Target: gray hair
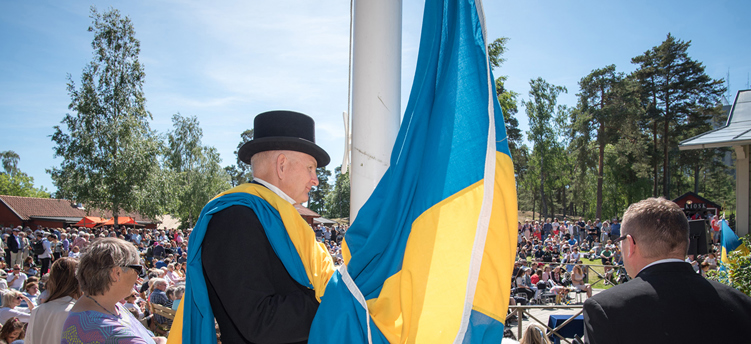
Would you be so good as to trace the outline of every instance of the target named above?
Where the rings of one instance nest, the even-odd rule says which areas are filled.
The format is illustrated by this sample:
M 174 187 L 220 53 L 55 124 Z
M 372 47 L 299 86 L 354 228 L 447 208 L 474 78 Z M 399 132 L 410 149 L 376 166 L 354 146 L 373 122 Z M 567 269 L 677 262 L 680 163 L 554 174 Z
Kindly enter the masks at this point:
M 114 281 L 112 281 L 110 273 L 113 267 L 127 268 L 126 265 L 134 265 L 139 264 L 138 250 L 131 244 L 121 239 L 113 238 L 102 238 L 91 243 L 81 255 L 79 267 L 76 276 L 83 292 L 90 295 L 98 295 L 106 293 Z

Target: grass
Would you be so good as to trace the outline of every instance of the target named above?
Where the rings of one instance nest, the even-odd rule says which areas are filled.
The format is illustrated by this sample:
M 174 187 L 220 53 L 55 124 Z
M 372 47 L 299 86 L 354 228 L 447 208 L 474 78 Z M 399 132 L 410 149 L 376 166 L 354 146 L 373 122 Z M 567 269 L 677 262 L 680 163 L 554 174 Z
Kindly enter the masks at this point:
M 604 283 L 604 280 L 600 280 L 595 284 L 592 285 L 593 289 L 599 289 L 606 290 L 612 287 L 614 285 Z M 602 263 L 599 258 L 592 260 L 582 257 L 581 260 L 584 265 L 601 265 Z M 593 270 L 600 274 L 600 275 L 604 275 L 604 267 L 600 266 L 592 266 L 588 268 Z M 589 280 L 590 281 L 586 282 L 591 284 L 599 278 L 596 274 L 591 271 L 588 271 L 589 275 Z M 527 259 L 528 262 L 532 262 L 529 256 Z
M 591 286 L 595 289 L 601 289 L 605 290 L 610 288 L 614 285 L 604 283 L 604 279 Z M 591 260 L 586 258 L 582 258 L 582 263 L 586 265 L 601 265 L 602 263 L 600 259 Z M 593 266 L 589 268 L 595 271 L 601 275 L 604 275 L 604 267 L 600 266 Z M 590 271 L 589 274 L 589 284 L 600 278 L 598 276 Z

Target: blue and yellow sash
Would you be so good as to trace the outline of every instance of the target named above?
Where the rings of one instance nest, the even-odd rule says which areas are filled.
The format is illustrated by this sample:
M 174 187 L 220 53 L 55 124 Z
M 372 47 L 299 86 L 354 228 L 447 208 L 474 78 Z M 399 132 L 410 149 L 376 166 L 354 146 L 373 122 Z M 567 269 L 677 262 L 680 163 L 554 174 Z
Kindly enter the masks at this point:
M 320 301 L 329 279 L 334 271 L 334 264 L 324 245 L 317 242 L 314 233 L 292 204 L 286 201 L 261 184 L 244 184 L 219 194 L 204 207 L 197 223 L 190 236 L 186 269 L 186 290 L 179 308 L 168 339 L 168 344 L 185 343 L 217 343 L 213 312 L 210 306 L 206 284 L 203 274 L 201 255 L 203 239 L 208 225 L 214 214 L 231 206 L 242 205 L 251 208 L 258 217 L 275 252 L 282 262 L 288 272 L 296 282 L 315 290 L 316 298 Z

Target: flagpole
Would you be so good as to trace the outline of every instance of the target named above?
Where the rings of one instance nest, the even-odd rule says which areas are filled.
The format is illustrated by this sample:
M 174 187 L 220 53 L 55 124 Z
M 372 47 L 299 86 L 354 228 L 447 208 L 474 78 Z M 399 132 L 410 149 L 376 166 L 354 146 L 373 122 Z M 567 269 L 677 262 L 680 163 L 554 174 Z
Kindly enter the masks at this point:
M 350 182 L 351 187 L 350 204 L 350 222 L 354 221 L 359 210 L 368 198 L 389 166 L 391 151 L 399 129 L 401 113 L 400 107 L 402 4 L 402 0 L 354 0 L 353 18 L 352 105 L 352 134 Z

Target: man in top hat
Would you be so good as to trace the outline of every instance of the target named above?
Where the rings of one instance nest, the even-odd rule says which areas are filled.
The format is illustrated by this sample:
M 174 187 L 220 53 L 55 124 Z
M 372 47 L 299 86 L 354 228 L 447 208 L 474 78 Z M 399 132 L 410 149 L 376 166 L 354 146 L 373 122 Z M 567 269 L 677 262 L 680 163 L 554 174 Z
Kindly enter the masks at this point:
M 199 252 L 210 306 L 221 333 L 221 341 L 227 343 L 305 343 L 325 284 L 308 283 L 305 274 L 296 274 L 293 266 L 304 266 L 309 276 L 319 276 L 327 282 L 334 268 L 329 254 L 315 239 L 315 234 L 294 208 L 293 204 L 307 202 L 310 189 L 318 184 L 316 168 L 326 166 L 330 160 L 328 154 L 315 143 L 314 120 L 304 114 L 288 111 L 272 111 L 260 114 L 254 119 L 254 139 L 244 144 L 238 152 L 239 159 L 252 166 L 253 180 L 223 193 L 206 206 L 191 236 L 188 252 L 189 285 L 193 260 L 191 252 Z M 194 320 L 187 320 L 184 326 L 213 326 L 213 316 L 198 325 Z M 189 304 L 185 310 L 185 319 L 195 319 L 194 311 Z M 298 256 L 287 254 L 284 248 L 297 247 Z M 201 298 L 196 290 L 190 289 L 191 297 Z M 186 338 L 183 333 L 183 342 L 202 338 Z M 312 267 L 301 262 L 316 262 Z M 297 237 L 300 243 L 289 238 Z M 211 212 L 219 207 L 223 210 Z

